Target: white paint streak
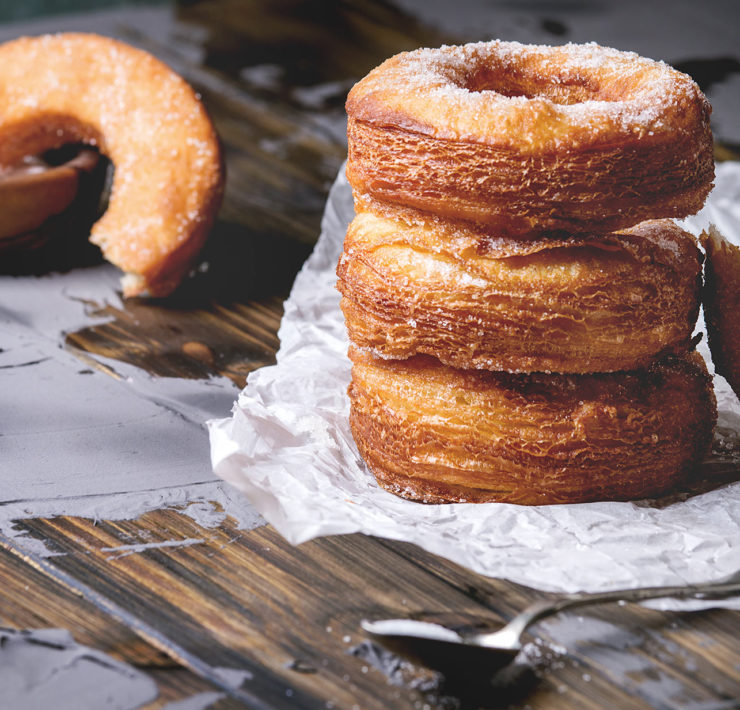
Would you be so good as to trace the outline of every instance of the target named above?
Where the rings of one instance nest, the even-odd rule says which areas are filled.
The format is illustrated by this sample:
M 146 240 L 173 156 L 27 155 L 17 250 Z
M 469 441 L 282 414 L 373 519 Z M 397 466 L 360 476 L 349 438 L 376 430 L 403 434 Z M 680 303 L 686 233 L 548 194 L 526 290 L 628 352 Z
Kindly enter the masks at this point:
M 203 692 L 182 700 L 169 703 L 160 710 L 206 710 L 218 701 L 226 697 L 224 693 L 212 692 Z
M 0 277 L 0 390 L 4 394 L 0 413 L 0 446 L 2 450 L 2 485 L 0 489 L 0 532 L 15 539 L 24 550 L 42 555 L 56 554 L 40 541 L 21 535 L 12 521 L 27 517 L 65 515 L 111 520 L 134 519 L 148 510 L 176 507 L 203 527 L 215 527 L 230 514 L 241 528 L 250 529 L 264 522 L 245 500 L 215 480 L 211 471 L 205 420 L 229 413 L 237 391 L 229 379 L 191 380 L 154 377 L 126 363 L 99 359 L 118 379 L 92 369 L 63 348 L 65 333 L 102 321 L 91 312 L 106 304 L 123 309 L 116 293 L 118 278 L 115 268 L 105 265 L 41 277 Z
M 214 667 L 213 670 L 215 674 L 226 684 L 234 688 L 240 688 L 245 681 L 253 679 L 253 674 L 248 670 L 224 667 Z
M 48 629 L 32 631 L 18 631 L 10 629 L 0 629 L 0 687 L 2 691 L 2 708 L 53 708 L 57 710 L 78 710 L 82 708 L 108 708 L 120 710 L 133 710 L 151 702 L 158 697 L 157 684 L 142 672 L 99 651 L 76 643 L 68 631 L 60 629 Z
M 217 527 L 227 517 L 231 517 L 239 529 L 250 530 L 263 525 L 264 521 L 242 494 L 220 481 L 210 481 L 203 484 L 162 488 L 109 495 L 75 496 L 67 498 L 26 500 L 0 505 L 0 533 L 13 539 L 16 545 L 25 552 L 45 557 L 53 556 L 58 553 L 43 542 L 29 536 L 18 530 L 14 522 L 23 518 L 48 517 L 63 515 L 88 518 L 94 520 L 132 520 L 149 511 L 163 509 L 176 510 L 189 517 L 199 526 L 206 529 Z
M 104 552 L 111 552 L 118 553 L 107 559 L 119 559 L 132 554 L 152 549 L 187 547 L 193 545 L 206 543 L 205 538 L 188 538 L 181 540 L 171 540 L 159 542 L 130 544 L 111 547 L 104 547 L 99 549 Z

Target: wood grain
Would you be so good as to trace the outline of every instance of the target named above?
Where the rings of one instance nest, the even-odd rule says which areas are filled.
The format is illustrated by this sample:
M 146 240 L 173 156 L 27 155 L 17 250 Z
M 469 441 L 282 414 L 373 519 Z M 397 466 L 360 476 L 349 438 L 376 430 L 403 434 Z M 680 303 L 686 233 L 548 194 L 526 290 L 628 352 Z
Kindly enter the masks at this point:
M 46 574 L 62 573 L 91 604 L 100 606 L 100 600 L 115 600 L 115 608 L 127 612 L 120 620 L 136 629 L 149 643 L 198 673 L 203 671 L 193 659 L 207 659 L 208 666 L 247 670 L 253 675 L 241 688 L 272 707 L 320 708 L 331 702 L 337 707 L 411 708 L 430 699 L 412 688 L 391 685 L 384 673 L 350 651 L 364 642 L 358 626 L 360 619 L 405 616 L 468 624 L 492 624 L 507 619 L 541 594 L 517 585 L 481 577 L 411 546 L 357 535 L 321 539 L 293 548 L 268 526 L 244 533 L 229 518 L 218 529 L 204 530 L 175 510 L 152 511 L 135 521 L 93 523 L 85 519 L 61 518 L 19 521 L 20 527 L 34 537 L 52 543 L 60 555 L 53 557 Z M 525 701 L 531 708 L 610 707 L 659 707 L 678 692 L 701 704 L 740 697 L 740 678 L 736 666 L 737 639 L 740 635 L 740 615 L 724 611 L 689 614 L 666 614 L 635 606 L 611 606 L 567 617 L 572 635 L 562 656 L 550 648 L 562 644 L 561 624 L 539 626 L 536 634 L 547 643 L 534 647 L 546 656 L 539 669 L 542 679 L 527 675 L 507 690 L 507 702 Z M 169 546 L 130 552 L 136 542 L 165 543 Z M 200 538 L 204 542 L 180 547 L 171 544 Z
M 72 629 L 76 639 L 145 669 L 156 678 L 162 696 L 151 708 L 215 687 L 229 696 L 213 707 L 306 708 L 450 708 L 439 686 L 423 692 L 429 673 L 380 661 L 358 630 L 362 617 L 412 616 L 469 625 L 506 620 L 541 593 L 501 580 L 486 579 L 410 545 L 356 535 L 327 538 L 292 547 L 268 526 L 245 532 L 231 519 L 206 530 L 176 510 L 159 510 L 130 521 L 98 521 L 67 517 L 20 520 L 17 527 L 61 553 L 45 560 L 25 553 L 7 539 L 0 543 L 1 619 L 17 627 L 61 626 Z M 201 93 L 223 139 L 229 177 L 224 206 L 198 269 L 174 297 L 158 302 L 130 300 L 119 306 L 87 303 L 90 310 L 110 320 L 67 335 L 65 345 L 87 363 L 116 377 L 115 366 L 99 363 L 99 357 L 130 363 L 155 375 L 194 378 L 223 375 L 241 387 L 249 371 L 274 361 L 283 300 L 317 236 L 328 189 L 346 155 L 343 102 L 351 83 L 385 58 L 402 50 L 465 40 L 434 29 L 389 2 L 361 0 L 187 0 L 176 5 L 177 20 L 194 31 L 169 39 L 117 23 L 115 32 L 165 59 Z M 611 708 L 737 707 L 740 696 L 740 613 L 725 611 L 667 615 L 644 608 L 610 606 L 542 624 L 534 630 L 543 642 L 529 647 L 535 672 L 514 677 L 510 685 L 479 692 L 467 705 L 556 710 Z M 81 243 L 62 265 L 94 263 L 100 257 Z M 223 667 L 251 673 L 240 688 L 229 687 L 217 673 Z M 717 146 L 716 158 L 739 157 L 730 148 Z M 135 551 L 131 545 L 167 543 Z
M 94 604 L 57 581 L 54 577 L 40 572 L 4 546 L 0 545 L 0 577 L 3 586 L 0 604 L 0 625 L 11 623 L 15 629 L 65 628 L 69 630 L 76 642 L 94 648 L 143 671 L 156 682 L 159 692 L 158 698 L 146 706 L 144 710 L 158 710 L 168 703 L 188 698 L 199 693 L 218 691 L 211 683 L 179 665 L 168 655 L 150 645 L 128 627 L 107 615 Z M 212 710 L 224 710 L 241 706 L 225 695 L 222 699 L 212 706 Z

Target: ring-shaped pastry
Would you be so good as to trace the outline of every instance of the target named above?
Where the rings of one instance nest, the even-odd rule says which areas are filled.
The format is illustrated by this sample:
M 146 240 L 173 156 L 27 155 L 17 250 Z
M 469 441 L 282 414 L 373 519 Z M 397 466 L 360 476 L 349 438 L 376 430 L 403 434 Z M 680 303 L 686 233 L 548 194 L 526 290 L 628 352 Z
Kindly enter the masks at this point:
M 94 145 L 112 160 L 115 170 L 109 206 L 91 231 L 91 241 L 100 246 L 105 257 L 127 273 L 122 281 L 124 295 L 165 296 L 173 290 L 190 267 L 210 229 L 222 197 L 224 174 L 219 140 L 204 107 L 191 87 L 166 65 L 148 53 L 112 39 L 90 34 L 62 34 L 23 38 L 0 45 L 0 166 L 14 166 L 27 157 L 73 142 Z
M 400 496 L 427 503 L 500 501 L 521 504 L 575 503 L 602 500 L 629 500 L 657 495 L 680 483 L 709 450 L 717 410 L 713 390 L 703 359 L 696 353 L 669 359 L 640 372 L 593 375 L 530 375 L 453 369 L 422 355 L 405 361 L 381 360 L 351 347 L 352 379 L 349 389 L 351 429 L 360 452 L 381 486 Z
M 366 212 L 357 215 L 349 228 L 338 267 L 338 288 L 351 342 L 384 358 L 403 359 L 423 352 L 453 367 L 523 372 L 589 373 L 628 370 L 643 366 L 667 353 L 687 350 L 698 313 L 701 284 L 701 256 L 694 237 L 667 220 L 648 221 L 617 233 L 563 239 L 496 239 L 450 227 L 443 231 L 436 223 L 413 227 Z
M 494 227 L 497 234 L 529 235 L 556 232 L 606 232 L 649 219 L 686 216 L 698 211 L 711 188 L 714 172 L 708 102 L 694 81 L 666 64 L 593 44 L 553 47 L 496 41 L 407 52 L 388 59 L 353 87 L 347 101 L 349 148 L 347 174 L 359 208 L 382 212 L 385 204 L 403 210 L 406 221 L 414 222 L 422 211 L 449 220 L 466 220 Z

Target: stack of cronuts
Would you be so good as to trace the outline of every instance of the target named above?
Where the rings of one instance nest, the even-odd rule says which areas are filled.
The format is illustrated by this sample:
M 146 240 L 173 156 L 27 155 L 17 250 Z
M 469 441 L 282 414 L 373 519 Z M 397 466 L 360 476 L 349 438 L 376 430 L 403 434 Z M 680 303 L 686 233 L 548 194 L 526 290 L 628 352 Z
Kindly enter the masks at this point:
M 349 152 L 347 171 L 356 206 L 337 271 L 351 347 L 350 424 L 360 452 L 382 487 L 401 496 L 424 502 L 503 502 L 535 504 L 634 499 L 661 494 L 683 480 L 709 449 L 717 408 L 705 362 L 693 349 L 692 336 L 699 308 L 702 257 L 694 238 L 669 219 L 696 213 L 711 189 L 714 172 L 708 103 L 693 80 L 663 63 L 591 44 L 548 47 L 498 41 L 404 53 L 387 60 L 353 88 L 347 101 Z

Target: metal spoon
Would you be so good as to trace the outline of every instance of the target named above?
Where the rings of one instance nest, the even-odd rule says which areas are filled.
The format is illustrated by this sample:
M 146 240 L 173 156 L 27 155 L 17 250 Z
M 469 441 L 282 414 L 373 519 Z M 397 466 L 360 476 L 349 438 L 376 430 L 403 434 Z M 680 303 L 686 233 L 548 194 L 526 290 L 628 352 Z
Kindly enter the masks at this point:
M 631 602 L 659 598 L 720 598 L 740 592 L 740 571 L 720 581 L 687 586 L 671 586 L 625 589 L 605 592 L 567 594 L 554 599 L 535 602 L 498 630 L 459 632 L 437 624 L 409 619 L 363 620 L 361 626 L 370 638 L 396 653 L 450 677 L 460 677 L 484 671 L 491 675 L 510 663 L 521 649 L 521 636 L 528 627 L 545 618 L 568 609 L 616 601 Z

